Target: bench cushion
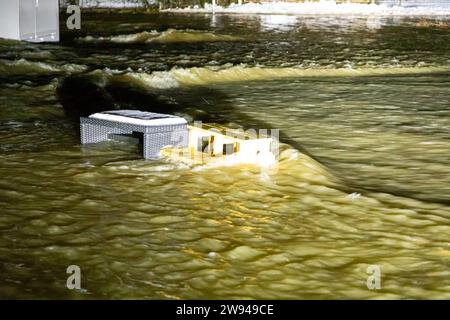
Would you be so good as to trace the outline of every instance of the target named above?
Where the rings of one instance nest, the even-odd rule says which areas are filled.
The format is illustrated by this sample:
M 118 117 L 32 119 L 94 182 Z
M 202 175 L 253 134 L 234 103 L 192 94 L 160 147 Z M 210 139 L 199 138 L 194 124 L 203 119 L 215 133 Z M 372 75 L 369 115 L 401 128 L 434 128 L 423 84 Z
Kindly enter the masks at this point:
M 187 122 L 184 118 L 172 115 L 163 114 L 150 112 L 146 112 L 137 110 L 114 110 L 112 111 L 107 111 L 93 114 L 89 116 L 89 118 L 109 121 L 123 123 L 138 125 L 143 126 L 157 126 L 172 125 L 187 124 Z

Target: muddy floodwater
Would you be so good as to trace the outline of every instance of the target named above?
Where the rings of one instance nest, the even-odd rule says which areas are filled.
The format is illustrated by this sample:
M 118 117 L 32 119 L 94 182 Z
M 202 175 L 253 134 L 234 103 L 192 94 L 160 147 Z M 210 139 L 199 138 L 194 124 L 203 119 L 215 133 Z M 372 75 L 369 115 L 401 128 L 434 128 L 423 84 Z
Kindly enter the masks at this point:
M 450 298 L 450 192 L 449 17 L 418 18 L 406 17 L 317 17 L 256 15 L 150 14 L 82 15 L 82 29 L 74 34 L 63 27 L 61 44 L 30 44 L 0 39 L 0 298 L 13 298 L 264 299 L 341 299 Z M 111 141 L 81 148 L 77 122 L 67 117 L 56 90 L 66 78 L 77 74 L 100 86 L 116 81 L 143 93 L 150 93 L 168 105 L 177 105 L 177 113 L 192 121 L 198 116 L 232 127 L 280 129 L 281 141 L 278 168 L 226 164 L 190 166 L 165 160 L 143 161 L 136 145 Z M 67 266 L 76 264 L 81 270 L 81 290 L 67 290 Z M 381 288 L 372 290 L 366 286 L 372 265 L 381 270 Z

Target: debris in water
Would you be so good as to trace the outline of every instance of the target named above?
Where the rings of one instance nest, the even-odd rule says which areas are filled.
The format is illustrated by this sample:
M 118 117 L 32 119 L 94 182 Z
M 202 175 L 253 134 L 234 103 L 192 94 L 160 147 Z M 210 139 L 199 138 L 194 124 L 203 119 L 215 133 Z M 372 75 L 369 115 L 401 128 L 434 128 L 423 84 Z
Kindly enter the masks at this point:
M 355 192 L 350 194 L 346 197 L 349 198 L 352 200 L 355 200 L 359 198 L 361 195 L 360 193 Z

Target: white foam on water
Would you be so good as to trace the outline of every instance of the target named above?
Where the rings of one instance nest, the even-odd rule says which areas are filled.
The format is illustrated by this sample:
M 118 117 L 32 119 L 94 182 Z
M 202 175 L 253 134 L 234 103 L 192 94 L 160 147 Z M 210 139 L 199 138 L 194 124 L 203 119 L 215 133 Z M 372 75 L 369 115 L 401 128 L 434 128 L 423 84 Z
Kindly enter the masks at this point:
M 207 67 L 179 68 L 174 68 L 168 71 L 156 71 L 149 74 L 145 73 L 131 72 L 120 76 L 124 79 L 133 82 L 138 85 L 145 87 L 164 89 L 174 88 L 182 86 L 209 85 L 214 84 L 249 81 L 272 80 L 301 77 L 356 77 L 361 76 L 423 74 L 448 71 L 448 67 L 394 67 L 372 68 L 339 68 L 335 69 L 323 68 L 276 68 L 254 67 L 248 67 L 244 65 L 238 65 L 234 66 L 222 66 L 222 69 Z
M 124 34 L 106 37 L 98 37 L 88 36 L 76 39 L 82 42 L 94 42 L 131 43 L 170 43 L 189 42 L 189 43 L 202 42 L 237 41 L 241 40 L 240 37 L 209 32 L 199 30 L 185 29 L 180 30 L 176 29 L 168 29 L 168 30 L 161 32 L 154 30 L 130 34 Z
M 285 14 L 290 15 L 294 14 L 301 15 L 375 15 L 388 16 L 392 15 L 405 16 L 413 16 L 434 15 L 439 16 L 450 15 L 450 3 L 445 3 L 427 6 L 422 6 L 418 5 L 414 6 L 391 6 L 384 4 L 362 4 L 348 3 L 338 4 L 334 1 L 327 1 L 313 2 L 297 3 L 277 1 L 278 2 L 254 3 L 247 3 L 240 5 L 232 3 L 229 7 L 215 6 L 206 3 L 204 8 L 192 7 L 168 9 L 162 10 L 169 12 L 200 13 L 198 12 L 257 14 Z
M 51 64 L 43 62 L 38 62 L 30 61 L 22 58 L 17 60 L 12 60 L 0 59 L 0 74 L 12 75 L 19 74 L 34 74 L 69 73 L 81 72 L 85 71 L 87 67 L 83 65 L 71 64 L 67 64 L 61 65 Z
M 144 42 L 159 35 L 158 31 L 151 30 L 153 31 L 145 31 L 137 33 L 132 34 L 128 34 L 118 35 L 106 37 L 94 37 L 90 35 L 80 38 L 76 40 L 83 42 L 104 42 L 127 43 L 131 43 Z

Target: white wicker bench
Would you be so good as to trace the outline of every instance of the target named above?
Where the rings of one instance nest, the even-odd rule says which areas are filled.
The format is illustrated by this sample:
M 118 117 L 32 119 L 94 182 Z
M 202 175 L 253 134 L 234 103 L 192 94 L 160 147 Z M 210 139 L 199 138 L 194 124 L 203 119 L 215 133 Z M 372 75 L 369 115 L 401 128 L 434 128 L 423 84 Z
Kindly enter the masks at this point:
M 114 110 L 94 114 L 88 117 L 84 117 L 80 118 L 80 132 L 81 144 L 96 143 L 110 139 L 112 135 L 126 135 L 138 133 L 142 134 L 143 138 L 143 157 L 146 159 L 152 159 L 157 158 L 161 149 L 166 146 L 170 145 L 176 147 L 188 147 L 188 131 L 187 122 L 184 118 L 176 116 L 149 112 L 145 112 L 134 110 Z

